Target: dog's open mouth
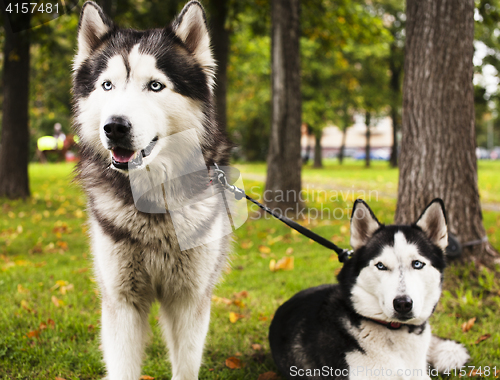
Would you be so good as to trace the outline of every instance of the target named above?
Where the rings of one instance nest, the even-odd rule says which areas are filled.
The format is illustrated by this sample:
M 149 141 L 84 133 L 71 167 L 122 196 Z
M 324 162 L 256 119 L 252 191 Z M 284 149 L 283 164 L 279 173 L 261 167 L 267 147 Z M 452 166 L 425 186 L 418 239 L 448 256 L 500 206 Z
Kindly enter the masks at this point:
M 112 162 L 113 166 L 119 169 L 126 170 L 133 168 L 139 167 L 143 164 L 143 159 L 149 156 L 154 148 L 158 140 L 158 137 L 155 137 L 145 148 L 139 151 L 134 151 L 119 147 L 111 149 L 112 158 Z

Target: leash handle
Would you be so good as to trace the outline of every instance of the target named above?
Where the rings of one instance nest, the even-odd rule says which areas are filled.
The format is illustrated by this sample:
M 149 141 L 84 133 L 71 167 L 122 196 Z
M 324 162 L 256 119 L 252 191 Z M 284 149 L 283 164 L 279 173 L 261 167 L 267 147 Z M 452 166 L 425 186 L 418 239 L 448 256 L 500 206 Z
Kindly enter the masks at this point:
M 244 197 L 248 200 L 255 204 L 260 208 L 281 221 L 293 229 L 325 247 L 336 252 L 341 263 L 345 262 L 352 256 L 352 250 L 344 249 L 337 246 L 337 245 L 294 221 L 282 215 L 277 214 L 273 210 L 257 201 L 249 196 L 241 189 L 228 183 L 226 176 L 224 171 L 220 169 L 216 163 L 214 163 L 215 169 L 214 171 L 220 184 L 226 189 L 233 193 L 238 201 Z

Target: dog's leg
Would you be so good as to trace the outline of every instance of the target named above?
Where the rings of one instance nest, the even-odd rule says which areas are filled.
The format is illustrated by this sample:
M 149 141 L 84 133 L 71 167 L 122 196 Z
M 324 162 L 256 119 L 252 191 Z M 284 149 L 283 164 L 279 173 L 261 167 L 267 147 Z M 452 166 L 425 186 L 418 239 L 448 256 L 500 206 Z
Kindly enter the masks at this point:
M 431 341 L 427 356 L 428 361 L 432 366 L 440 372 L 451 369 L 463 366 L 468 361 L 470 357 L 466 348 L 461 344 L 454 341 L 440 338 L 433 335 Z
M 206 295 L 197 300 L 189 299 L 185 298 L 169 304 L 161 306 L 161 314 L 160 321 L 169 350 L 172 367 L 172 380 L 191 380 L 198 379 L 198 373 L 201 362 L 205 338 L 209 327 L 210 307 L 210 297 Z
M 147 315 L 147 312 L 140 311 L 134 306 L 124 301 L 112 300 L 104 299 L 102 306 L 102 327 L 101 336 L 105 363 L 108 375 L 106 379 L 113 380 L 136 380 L 140 377 L 142 357 L 149 327 Z

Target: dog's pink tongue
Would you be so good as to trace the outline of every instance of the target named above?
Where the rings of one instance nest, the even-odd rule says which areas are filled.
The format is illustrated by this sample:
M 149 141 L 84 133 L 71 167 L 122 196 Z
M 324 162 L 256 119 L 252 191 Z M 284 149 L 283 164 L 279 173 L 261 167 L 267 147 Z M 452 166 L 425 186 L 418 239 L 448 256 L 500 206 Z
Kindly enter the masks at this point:
M 133 151 L 118 147 L 112 150 L 112 153 L 114 160 L 120 163 L 126 163 L 130 161 L 133 156 L 135 152 Z

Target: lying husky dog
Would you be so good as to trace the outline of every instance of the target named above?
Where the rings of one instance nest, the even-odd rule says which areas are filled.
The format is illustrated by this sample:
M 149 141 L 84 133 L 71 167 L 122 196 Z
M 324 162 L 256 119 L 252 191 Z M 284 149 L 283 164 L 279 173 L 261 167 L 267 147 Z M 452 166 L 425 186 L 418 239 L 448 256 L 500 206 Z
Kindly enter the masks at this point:
M 464 365 L 469 357 L 465 348 L 457 343 L 432 336 L 428 321 L 434 310 L 440 297 L 445 263 L 444 251 L 447 245 L 447 227 L 443 202 L 437 198 L 425 210 L 414 225 L 381 225 L 365 202 L 361 200 L 355 201 L 351 221 L 351 234 L 350 243 L 354 250 L 352 257 L 344 265 L 338 276 L 339 285 L 325 285 L 308 289 L 298 293 L 278 309 L 270 327 L 269 339 L 274 360 L 282 374 L 289 379 L 303 378 L 366 379 L 429 379 L 428 362 L 439 371 Z
M 225 212 L 210 201 L 189 206 L 188 219 L 176 222 L 187 229 L 175 229 L 170 212 L 144 212 L 137 209 L 131 183 L 133 174 L 146 167 L 154 180 L 163 183 L 168 179 L 174 169 L 181 173 L 190 171 L 192 163 L 178 158 L 198 145 L 204 171 L 215 162 L 227 166 L 231 145 L 217 127 L 214 115 L 214 96 L 213 91 L 215 63 L 212 56 L 204 10 L 198 1 L 190 1 L 173 23 L 163 29 L 141 31 L 118 28 L 94 2 L 86 2 L 82 9 L 78 34 L 78 51 L 74 61 L 73 89 L 75 108 L 75 128 L 80 139 L 81 159 L 77 169 L 79 178 L 87 194 L 91 242 L 96 274 L 102 297 L 102 346 L 109 380 L 138 380 L 141 369 L 141 361 L 148 332 L 148 312 L 155 298 L 160 301 L 160 321 L 169 350 L 174 379 L 197 379 L 209 323 L 211 292 L 225 264 L 229 241 L 228 235 L 204 240 L 208 243 L 181 250 L 179 238 L 188 243 L 192 237 L 188 231 L 210 237 L 216 235 Z M 178 186 L 173 190 L 166 185 L 161 190 L 177 199 L 187 199 L 207 189 L 207 182 L 200 185 Z M 152 208 L 159 199 L 148 195 L 146 200 Z

